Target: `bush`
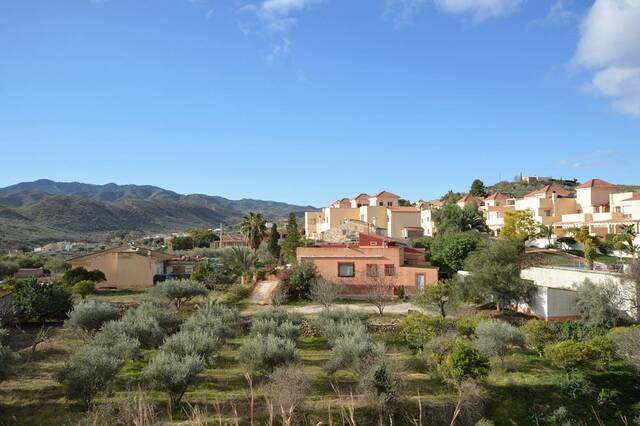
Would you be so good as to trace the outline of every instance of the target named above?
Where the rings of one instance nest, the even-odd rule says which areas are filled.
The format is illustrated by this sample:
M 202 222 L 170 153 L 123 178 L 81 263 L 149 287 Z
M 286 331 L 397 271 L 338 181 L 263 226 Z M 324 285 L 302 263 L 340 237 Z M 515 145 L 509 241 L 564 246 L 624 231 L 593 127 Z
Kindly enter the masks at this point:
M 524 346 L 524 335 L 519 329 L 503 321 L 497 320 L 483 320 L 478 325 L 476 329 L 476 337 L 475 344 L 482 354 L 488 357 L 497 356 L 502 362 L 504 358 L 509 352 L 515 348 L 519 348 Z
M 65 272 L 63 276 L 62 281 L 64 284 L 71 287 L 78 282 L 83 281 L 92 281 L 95 283 L 106 281 L 106 277 L 104 273 L 98 270 L 88 271 L 82 267 L 71 269 Z
M 262 372 L 269 372 L 279 366 L 287 364 L 294 361 L 296 357 L 295 350 L 295 343 L 290 340 L 272 335 L 260 335 L 250 338 L 240 347 L 238 356 L 239 362 L 243 364 L 249 373 Z
M 181 331 L 168 337 L 160 348 L 162 352 L 172 353 L 181 357 L 185 357 L 189 355 L 195 356 L 201 358 L 208 366 L 213 365 L 217 352 L 221 349 L 222 343 L 221 339 L 214 337 L 202 330 L 195 330 L 193 331 Z
M 610 330 L 608 336 L 613 341 L 616 352 L 617 355 L 638 370 L 640 370 L 640 325 L 624 328 L 620 327 Z
M 272 319 L 267 320 L 259 320 L 254 322 L 252 326 L 251 333 L 253 336 L 260 335 L 272 335 L 291 340 L 296 341 L 301 333 L 300 326 L 296 325 L 289 321 L 279 323 Z
M 587 327 L 594 328 L 608 329 L 616 325 L 620 322 L 621 316 L 617 308 L 617 302 L 619 290 L 614 283 L 610 282 L 596 284 L 586 279 L 581 286 L 577 288 L 576 305 L 580 318 L 580 322 Z
M 209 303 L 198 308 L 194 314 L 189 317 L 181 327 L 181 331 L 190 331 L 201 330 L 221 339 L 225 339 L 237 336 L 240 323 L 240 315 L 237 309 L 233 309 L 221 304 Z
M 383 344 L 375 342 L 369 334 L 362 329 L 351 334 L 338 335 L 333 341 L 330 358 L 326 366 L 327 371 L 332 374 L 342 369 L 349 369 L 360 373 L 364 373 L 368 367 L 383 357 L 385 349 Z
M 153 358 L 145 369 L 143 375 L 143 380 L 150 385 L 153 389 L 160 390 L 167 392 L 169 397 L 172 408 L 179 404 L 190 383 L 204 368 L 204 362 L 200 357 L 192 355 L 181 356 L 170 352 L 160 352 L 157 356 Z
M 166 305 L 149 302 L 144 302 L 137 308 L 127 311 L 119 322 L 123 328 L 124 333 L 129 336 L 138 340 L 143 348 L 156 348 L 161 345 L 166 335 L 171 334 L 175 332 L 179 323 L 179 319 L 172 314 Z
M 7 378 L 11 370 L 12 365 L 15 360 L 15 356 L 9 347 L 0 342 L 0 383 Z
M 439 317 L 430 318 L 422 314 L 416 313 L 404 317 L 400 323 L 400 334 L 409 347 L 416 352 L 421 351 L 425 343 L 429 341 L 443 330 L 444 324 L 443 318 Z
M 423 347 L 422 354 L 424 359 L 428 365 L 433 371 L 437 370 L 438 366 L 442 363 L 445 357 L 450 353 L 455 343 L 459 341 L 459 339 L 454 333 L 446 333 L 435 337 L 426 343 Z
M 345 308 L 330 308 L 328 309 L 324 309 L 320 312 L 317 320 L 315 324 L 323 333 L 325 336 L 330 333 L 337 323 L 358 322 L 362 324 L 367 320 L 368 316 L 366 313 Z
M 590 327 L 578 321 L 572 320 L 570 321 L 562 321 L 550 322 L 549 325 L 552 329 L 556 337 L 556 341 L 572 340 L 575 341 L 583 341 L 595 336 L 605 334 L 605 329 Z
M 361 388 L 372 397 L 374 406 L 376 406 L 380 414 L 389 413 L 400 400 L 402 383 L 400 373 L 389 361 L 382 359 L 373 365 L 362 377 L 359 383 Z
M 471 339 L 476 336 L 475 332 L 476 328 L 480 321 L 480 316 L 474 316 L 472 317 L 462 317 L 456 321 L 456 330 L 459 336 Z
M 489 360 L 477 349 L 469 344 L 464 342 L 455 342 L 452 347 L 451 352 L 445 357 L 437 369 L 443 377 L 459 385 L 464 381 L 481 379 L 487 376 L 490 370 Z
M 252 291 L 252 287 L 240 283 L 236 283 L 229 288 L 229 301 L 234 302 L 238 302 L 246 298 L 250 295 Z
M 89 407 L 91 402 L 101 390 L 108 390 L 112 385 L 116 375 L 124 362 L 114 356 L 102 347 L 92 347 L 87 350 L 75 354 L 69 359 L 58 373 L 57 379 L 65 388 L 66 394 L 69 399 L 74 399 L 82 401 L 86 407 Z
M 531 320 L 524 324 L 521 328 L 524 334 L 526 345 L 537 352 L 541 356 L 543 356 L 545 347 L 557 341 L 557 337 L 553 327 L 551 326 L 549 322 L 535 319 L 536 320 Z
M 311 262 L 303 261 L 293 265 L 283 276 L 281 282 L 281 287 L 287 299 L 292 300 L 305 299 L 310 297 L 312 284 L 318 276 L 318 275 L 315 265 Z
M 596 355 L 593 348 L 584 342 L 565 341 L 545 347 L 545 355 L 553 365 L 564 370 L 568 374 L 569 372 L 590 367 Z
M 152 294 L 169 300 L 174 303 L 175 307 L 179 310 L 183 304 L 198 296 L 204 296 L 208 294 L 206 286 L 199 282 L 190 280 L 168 280 L 163 282 L 158 283 L 151 291 Z
M 96 335 L 92 341 L 92 346 L 102 348 L 110 354 L 123 361 L 140 357 L 140 342 L 135 338 L 131 337 L 126 334 L 120 321 L 111 321 L 106 323 Z
M 95 282 L 88 280 L 83 280 L 77 282 L 73 285 L 72 290 L 74 294 L 78 294 L 82 299 L 85 299 L 87 295 L 95 293 L 96 288 L 95 287 Z
M 586 343 L 592 351 L 592 357 L 591 362 L 594 368 L 601 370 L 606 370 L 612 362 L 616 360 L 616 348 L 612 339 L 606 336 L 597 336 L 588 340 Z
M 35 320 L 39 322 L 44 322 L 48 320 L 62 320 L 66 318 L 68 313 L 73 307 L 73 300 L 70 291 L 65 287 L 52 283 L 39 283 L 34 279 L 18 280 L 12 291 L 13 300 L 17 315 L 21 320 Z
M 273 321 L 278 324 L 282 324 L 288 322 L 298 325 L 302 323 L 302 317 L 298 314 L 289 312 L 285 309 L 280 307 L 270 307 L 263 310 L 257 312 L 254 316 L 254 322 L 261 321 Z
M 65 322 L 65 326 L 91 334 L 97 332 L 106 322 L 115 320 L 119 318 L 119 312 L 117 307 L 111 303 L 95 301 L 88 301 L 77 304 L 69 314 L 69 319 Z

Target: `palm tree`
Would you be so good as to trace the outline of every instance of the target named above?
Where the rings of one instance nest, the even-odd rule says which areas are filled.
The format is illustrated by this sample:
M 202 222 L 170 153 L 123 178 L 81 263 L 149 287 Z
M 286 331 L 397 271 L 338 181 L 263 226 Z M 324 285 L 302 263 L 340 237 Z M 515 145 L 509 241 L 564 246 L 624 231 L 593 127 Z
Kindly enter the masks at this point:
M 637 255 L 640 250 L 640 246 L 634 245 L 634 242 L 637 236 L 635 225 L 621 225 L 617 240 L 620 248 L 629 254 L 633 257 Z
M 554 233 L 553 230 L 553 226 L 549 225 L 549 226 L 545 225 L 541 225 L 539 230 L 539 234 L 541 238 L 546 238 L 549 246 L 550 248 L 553 244 L 552 241 L 552 237 Z
M 255 253 L 245 247 L 230 247 L 224 251 L 224 262 L 231 272 L 243 278 L 245 282 L 249 281 L 258 266 L 258 259 Z
M 247 241 L 252 250 L 256 251 L 262 241 L 266 236 L 266 221 L 261 213 L 250 212 L 242 218 L 240 225 L 240 232 Z

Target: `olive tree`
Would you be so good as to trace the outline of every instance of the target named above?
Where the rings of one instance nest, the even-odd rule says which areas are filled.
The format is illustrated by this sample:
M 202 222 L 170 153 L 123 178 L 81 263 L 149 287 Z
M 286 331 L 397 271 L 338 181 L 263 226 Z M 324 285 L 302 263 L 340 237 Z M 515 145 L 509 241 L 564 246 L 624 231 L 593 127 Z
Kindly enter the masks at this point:
M 187 302 L 198 296 L 204 296 L 208 294 L 208 291 L 205 285 L 197 281 L 191 280 L 169 280 L 158 283 L 151 291 L 152 294 L 170 300 L 178 310 Z
M 245 367 L 249 373 L 264 372 L 269 372 L 275 368 L 292 362 L 296 359 L 295 343 L 291 340 L 273 335 L 258 335 L 248 339 L 239 349 L 238 359 Z
M 191 355 L 201 358 L 207 365 L 212 366 L 217 353 L 222 347 L 222 341 L 218 338 L 213 336 L 202 330 L 194 330 L 192 331 L 181 331 L 168 337 L 160 348 L 162 352 L 171 353 L 183 357 Z
M 520 348 L 524 346 L 524 335 L 521 330 L 503 321 L 497 320 L 485 320 L 480 322 L 476 328 L 476 336 L 475 344 L 482 354 L 488 357 L 497 356 L 503 365 L 504 357 L 515 348 Z
M 93 334 L 99 330 L 106 322 L 118 319 L 120 315 L 117 306 L 108 302 L 92 301 L 84 301 L 74 306 L 76 307 L 69 313 L 69 319 L 65 322 L 65 326 L 73 329 L 80 330 L 89 334 Z
M 169 395 L 170 409 L 172 409 L 180 403 L 188 387 L 196 376 L 204 369 L 205 363 L 201 357 L 193 355 L 188 355 L 182 356 L 174 353 L 161 351 L 157 356 L 153 358 L 145 369 L 143 375 L 143 380 L 150 385 L 153 389 L 165 391 Z
M 618 287 L 612 280 L 597 284 L 587 279 L 578 287 L 576 297 L 576 305 L 580 318 L 580 322 L 586 326 L 592 328 L 610 328 L 618 324 L 621 318 L 621 314 L 617 307 L 620 306 L 619 294 L 620 294 Z

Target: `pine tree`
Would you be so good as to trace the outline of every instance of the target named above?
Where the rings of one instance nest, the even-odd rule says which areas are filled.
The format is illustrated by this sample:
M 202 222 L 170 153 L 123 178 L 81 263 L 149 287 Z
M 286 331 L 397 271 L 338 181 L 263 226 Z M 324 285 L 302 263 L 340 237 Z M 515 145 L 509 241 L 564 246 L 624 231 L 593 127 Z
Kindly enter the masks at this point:
M 280 257 L 280 253 L 281 249 L 279 243 L 280 235 L 277 229 L 277 224 L 273 223 L 270 234 L 269 243 L 269 251 L 273 257 L 278 261 Z
M 282 248 L 284 257 L 286 261 L 291 263 L 295 262 L 296 258 L 296 249 L 302 245 L 300 233 L 298 228 L 297 221 L 295 213 L 290 213 L 286 229 L 286 236 Z
M 470 190 L 470 194 L 476 197 L 483 198 L 487 197 L 487 191 L 485 186 L 483 182 L 479 179 L 475 179 L 472 184 Z

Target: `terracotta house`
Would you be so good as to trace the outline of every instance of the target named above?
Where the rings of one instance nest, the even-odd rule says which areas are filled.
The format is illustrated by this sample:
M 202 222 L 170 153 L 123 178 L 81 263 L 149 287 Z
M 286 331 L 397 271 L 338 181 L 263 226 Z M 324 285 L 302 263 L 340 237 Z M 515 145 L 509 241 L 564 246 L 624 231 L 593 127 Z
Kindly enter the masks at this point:
M 402 285 L 408 293 L 412 294 L 428 285 L 436 283 L 438 279 L 438 269 L 425 260 L 425 250 L 409 247 L 400 241 L 377 235 L 371 235 L 360 233 L 356 243 L 351 244 L 320 244 L 312 246 L 298 247 L 297 252 L 298 261 L 310 261 L 314 263 L 322 277 L 329 281 L 339 283 L 344 286 L 343 295 L 348 296 L 357 296 L 366 294 L 367 286 L 384 277 L 384 282 L 389 285 L 391 293 Z

